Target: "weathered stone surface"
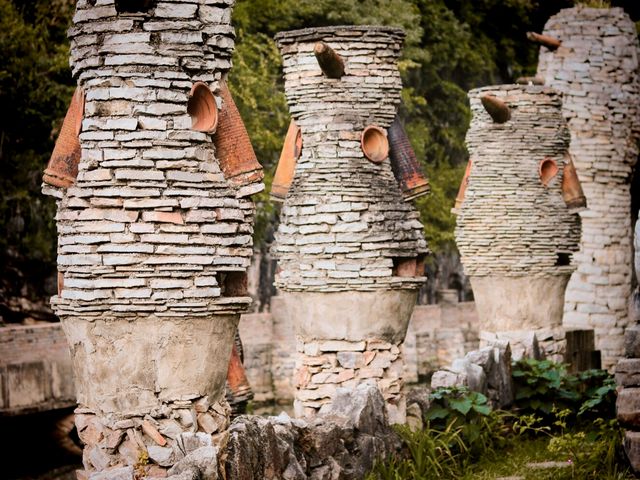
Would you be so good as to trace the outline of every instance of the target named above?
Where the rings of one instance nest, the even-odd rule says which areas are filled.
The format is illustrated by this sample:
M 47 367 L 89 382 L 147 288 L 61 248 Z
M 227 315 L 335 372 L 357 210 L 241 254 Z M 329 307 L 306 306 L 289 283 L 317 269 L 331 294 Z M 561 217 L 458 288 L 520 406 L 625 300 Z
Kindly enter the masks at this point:
M 338 389 L 338 398 L 332 403 L 337 409 L 327 406 L 311 423 L 301 420 L 292 420 L 285 414 L 275 417 L 264 418 L 252 416 L 240 416 L 232 423 L 226 455 L 225 469 L 227 478 L 239 478 L 249 480 L 286 478 L 299 480 L 340 478 L 357 480 L 365 477 L 377 459 L 385 458 L 400 447 L 399 439 L 386 420 L 385 402 L 375 386 L 361 385 L 354 389 Z
M 633 428 L 640 429 L 640 388 L 625 388 L 619 392 L 616 403 L 617 417 L 622 424 Z
M 640 432 L 632 431 L 626 431 L 623 442 L 625 452 L 631 466 L 636 473 L 640 473 Z
M 616 366 L 615 379 L 618 386 L 625 387 L 640 387 L 640 358 L 632 358 L 628 359 L 621 359 Z
M 625 353 L 626 357 L 631 358 L 640 358 L 640 324 L 636 324 L 627 328 L 624 339 Z

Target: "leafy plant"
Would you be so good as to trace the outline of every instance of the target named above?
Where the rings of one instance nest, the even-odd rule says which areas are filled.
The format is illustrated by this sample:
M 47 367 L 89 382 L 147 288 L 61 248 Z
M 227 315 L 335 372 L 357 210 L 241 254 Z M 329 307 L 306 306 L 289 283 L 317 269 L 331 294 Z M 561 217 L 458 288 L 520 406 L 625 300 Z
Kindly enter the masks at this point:
M 569 409 L 576 412 L 582 418 L 590 418 L 596 416 L 612 419 L 615 415 L 615 381 L 609 373 L 603 370 L 589 370 L 572 375 L 567 372 L 566 365 L 548 360 L 538 360 L 526 358 L 515 363 L 512 373 L 514 380 L 516 392 L 516 406 L 525 413 L 533 413 L 552 420 L 554 410 L 560 410 Z
M 472 457 L 479 455 L 492 448 L 503 438 L 502 434 L 505 427 L 505 413 L 493 411 L 486 396 L 478 392 L 474 392 L 465 387 L 440 387 L 430 394 L 430 407 L 425 413 L 425 419 L 435 430 L 444 430 L 452 427 L 460 430 L 460 434 L 468 447 L 469 452 Z

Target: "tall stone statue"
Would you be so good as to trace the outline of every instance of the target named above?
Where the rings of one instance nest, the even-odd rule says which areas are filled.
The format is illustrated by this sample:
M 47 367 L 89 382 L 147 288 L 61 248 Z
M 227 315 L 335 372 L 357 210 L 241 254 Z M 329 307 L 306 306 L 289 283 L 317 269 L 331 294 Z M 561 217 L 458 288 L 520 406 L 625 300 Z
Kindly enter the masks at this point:
M 239 316 L 251 302 L 246 290 L 246 270 L 252 254 L 253 193 L 262 189 L 262 172 L 225 82 L 234 45 L 234 30 L 230 23 L 233 2 L 154 1 L 150 2 L 78 0 L 70 34 L 71 63 L 78 88 L 44 178 L 46 192 L 57 197 L 59 292 L 51 301 L 68 339 L 74 365 L 79 405 L 75 423 L 84 446 L 82 478 L 120 478 L 161 477 L 202 466 L 216 469 L 214 437 L 229 425 L 229 408 L 224 398 L 224 386 Z M 206 463 L 191 461 L 195 454 Z
M 579 6 L 563 10 L 549 19 L 544 29 L 543 45 L 540 49 L 538 72 L 540 79 L 563 95 L 563 113 L 571 133 L 571 152 L 590 208 L 581 214 L 583 226 L 579 253 L 575 254 L 577 269 L 567 287 L 564 323 L 567 327 L 595 330 L 596 346 L 602 353 L 604 368 L 612 367 L 623 352 L 623 333 L 629 322 L 627 306 L 632 280 L 632 237 L 630 189 L 631 174 L 638 157 L 638 140 L 640 132 L 640 111 L 639 46 L 635 25 L 622 8 L 590 8 Z
M 285 91 L 294 123 L 284 147 L 294 149 L 298 158 L 288 162 L 290 175 L 277 176 L 279 188 L 271 194 L 284 199 L 275 247 L 279 271 L 276 281 L 288 314 L 295 321 L 299 355 L 296 376 L 295 410 L 298 415 L 312 415 L 329 402 L 338 387 L 354 388 L 360 382 L 374 382 L 382 390 L 392 422 L 404 419 L 404 401 L 401 393 L 403 364 L 400 350 L 424 271 L 423 261 L 427 248 L 417 210 L 402 197 L 412 198 L 428 191 L 426 180 L 419 175 L 399 186 L 390 163 L 389 136 L 400 132 L 389 128 L 395 119 L 400 98 L 401 82 L 397 64 L 404 35 L 401 30 L 381 27 L 351 26 L 307 29 L 281 33 L 276 37 L 284 62 Z M 404 158 L 409 166 L 412 156 L 408 154 Z
M 459 195 L 456 240 L 465 272 L 470 279 L 480 320 L 480 341 L 490 341 L 497 338 L 514 341 L 531 332 L 536 333 L 543 349 L 548 356 L 561 360 L 564 352 L 564 333 L 562 323 L 565 288 L 575 267 L 571 262 L 572 254 L 577 251 L 580 234 L 580 219 L 575 211 L 585 207 L 585 200 L 569 153 L 569 132 L 562 116 L 560 95 L 551 89 L 537 86 L 502 85 L 477 89 L 469 92 L 473 116 L 466 140 L 470 156 L 469 167 Z

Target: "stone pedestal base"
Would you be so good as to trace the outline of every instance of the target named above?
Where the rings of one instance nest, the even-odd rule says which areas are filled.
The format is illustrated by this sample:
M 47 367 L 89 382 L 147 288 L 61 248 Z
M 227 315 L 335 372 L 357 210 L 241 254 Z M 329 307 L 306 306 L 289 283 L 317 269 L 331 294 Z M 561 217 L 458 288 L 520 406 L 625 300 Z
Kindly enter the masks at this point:
M 122 480 L 161 477 L 184 472 L 189 469 L 202 476 L 204 472 L 196 459 L 202 457 L 210 458 L 206 463 L 210 463 L 209 468 L 217 469 L 215 446 L 223 443 L 230 421 L 230 409 L 225 399 L 210 404 L 206 396 L 192 401 L 177 401 L 164 404 L 151 414 L 120 419 L 112 416 L 97 415 L 87 408 L 77 408 L 75 421 L 79 437 L 85 445 L 83 452 L 83 465 L 86 470 L 78 472 L 78 479 L 97 480 L 116 478 Z
M 371 339 L 359 341 L 331 340 L 305 342 L 298 340 L 298 355 L 294 382 L 297 388 L 295 393 L 294 408 L 297 417 L 312 417 L 330 407 L 333 397 L 339 387 L 354 389 L 358 384 L 369 383 L 377 386 L 385 399 L 389 423 L 404 423 L 406 416 L 406 408 L 405 399 L 402 393 L 404 364 L 400 348 L 402 342 L 392 343 L 377 339 Z

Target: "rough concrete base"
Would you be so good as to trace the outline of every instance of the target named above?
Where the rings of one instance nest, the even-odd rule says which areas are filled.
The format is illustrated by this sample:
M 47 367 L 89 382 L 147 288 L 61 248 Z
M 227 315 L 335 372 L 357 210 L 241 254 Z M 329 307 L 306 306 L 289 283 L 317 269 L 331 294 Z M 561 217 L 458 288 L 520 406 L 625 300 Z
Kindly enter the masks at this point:
M 561 275 L 538 277 L 508 277 L 500 276 L 470 277 L 480 322 L 480 330 L 498 332 L 498 331 L 551 329 L 561 327 L 563 314 L 565 289 L 570 277 L 567 273 L 566 275 Z
M 376 290 L 370 291 L 321 292 L 282 292 L 285 313 L 294 319 L 297 336 L 305 341 L 327 339 L 358 341 L 368 338 L 376 338 L 393 343 L 402 342 L 406 334 L 407 326 L 417 299 L 417 290 Z
M 234 334 L 240 315 L 217 315 L 206 318 L 161 319 L 152 317 L 138 318 L 134 321 L 126 319 L 89 321 L 79 318 L 63 318 L 62 323 L 71 351 L 76 379 L 78 403 L 97 413 L 125 416 L 130 415 L 144 415 L 166 403 L 174 401 L 188 401 L 202 397 L 217 398 L 224 387 Z

